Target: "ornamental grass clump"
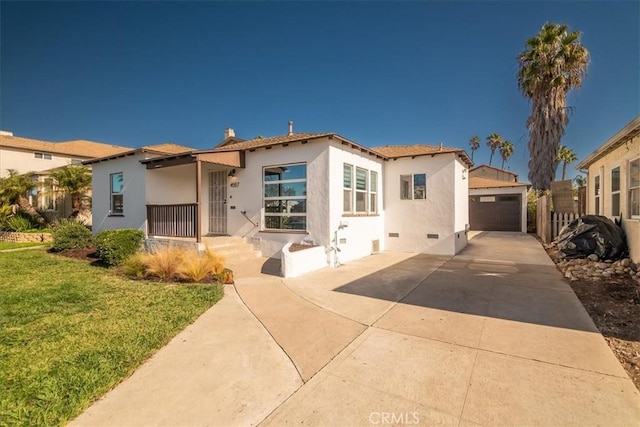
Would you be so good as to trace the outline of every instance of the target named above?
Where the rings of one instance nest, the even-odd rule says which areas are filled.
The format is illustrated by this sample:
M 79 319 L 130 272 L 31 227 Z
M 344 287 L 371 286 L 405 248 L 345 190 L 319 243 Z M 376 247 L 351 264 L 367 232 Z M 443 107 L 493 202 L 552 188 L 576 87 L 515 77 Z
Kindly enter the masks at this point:
M 201 254 L 196 250 L 192 250 L 186 253 L 178 270 L 178 276 L 183 280 L 198 283 L 205 281 L 209 281 L 214 278 L 218 279 L 218 275 L 224 270 L 224 265 L 222 257 L 218 256 L 207 246 L 203 254 Z
M 142 259 L 145 269 L 145 276 L 158 279 L 162 281 L 174 281 L 178 279 L 178 272 L 182 264 L 187 251 L 186 249 L 178 246 L 171 245 L 153 253 L 143 255 Z

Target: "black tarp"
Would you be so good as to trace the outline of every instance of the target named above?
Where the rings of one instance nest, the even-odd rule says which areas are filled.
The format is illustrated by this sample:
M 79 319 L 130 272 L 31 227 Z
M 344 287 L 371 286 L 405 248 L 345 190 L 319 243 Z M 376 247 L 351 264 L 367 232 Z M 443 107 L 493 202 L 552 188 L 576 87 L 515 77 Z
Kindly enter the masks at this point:
M 628 247 L 626 241 L 626 237 L 623 229 L 612 221 L 605 217 L 594 215 L 585 215 L 573 221 L 561 230 L 560 234 L 557 239 L 557 245 L 560 252 L 567 258 L 584 258 L 591 254 L 596 254 L 600 260 L 617 260 L 628 256 Z

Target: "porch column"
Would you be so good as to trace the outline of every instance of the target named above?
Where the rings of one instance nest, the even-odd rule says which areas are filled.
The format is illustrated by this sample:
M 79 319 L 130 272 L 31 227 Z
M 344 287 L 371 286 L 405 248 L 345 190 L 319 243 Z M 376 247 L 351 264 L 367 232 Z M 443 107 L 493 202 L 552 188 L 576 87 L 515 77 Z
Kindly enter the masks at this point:
M 197 158 L 196 163 L 196 239 L 197 243 L 201 243 L 201 181 L 201 160 Z

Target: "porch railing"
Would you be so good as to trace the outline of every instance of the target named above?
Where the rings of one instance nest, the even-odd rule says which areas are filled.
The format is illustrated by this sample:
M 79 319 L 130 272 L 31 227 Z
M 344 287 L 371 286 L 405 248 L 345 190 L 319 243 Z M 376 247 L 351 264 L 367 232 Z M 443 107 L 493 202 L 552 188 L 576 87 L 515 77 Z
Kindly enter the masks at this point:
M 196 203 L 191 204 L 152 205 L 147 205 L 147 212 L 148 234 L 154 236 L 177 237 L 196 237 Z

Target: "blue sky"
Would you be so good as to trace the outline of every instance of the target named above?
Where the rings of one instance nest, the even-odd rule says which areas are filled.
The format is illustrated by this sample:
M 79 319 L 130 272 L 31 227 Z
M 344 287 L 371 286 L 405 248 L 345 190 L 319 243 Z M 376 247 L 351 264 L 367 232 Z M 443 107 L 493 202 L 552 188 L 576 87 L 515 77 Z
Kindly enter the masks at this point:
M 285 134 L 288 120 L 294 120 L 296 132 L 334 132 L 368 146 L 423 143 L 468 148 L 469 137 L 478 134 L 484 143 L 475 155 L 476 164 L 489 162 L 486 136 L 495 131 L 515 143 L 515 152 L 507 166 L 527 181 L 528 135 L 525 124 L 531 106 L 517 91 L 517 57 L 526 39 L 536 34 L 545 21 L 562 22 L 583 33 L 582 42 L 591 51 L 591 65 L 582 89 L 570 95 L 567 103 L 574 109 L 563 142 L 582 159 L 640 113 L 640 1 L 482 2 L 88 2 L 1 2 L 0 7 L 0 128 L 21 136 L 53 141 L 81 138 L 134 147 L 169 142 L 200 148 L 212 147 L 221 140 L 225 127 L 232 127 L 242 138 Z M 500 166 L 501 159 L 494 159 L 493 165 Z

